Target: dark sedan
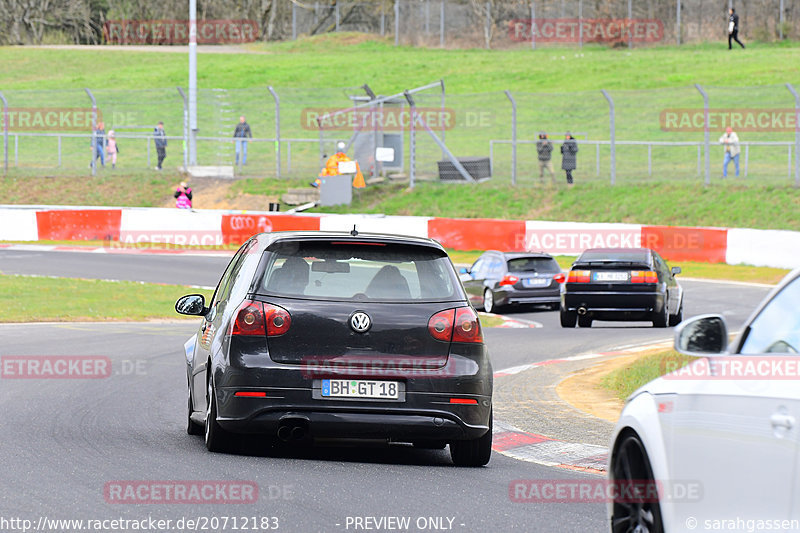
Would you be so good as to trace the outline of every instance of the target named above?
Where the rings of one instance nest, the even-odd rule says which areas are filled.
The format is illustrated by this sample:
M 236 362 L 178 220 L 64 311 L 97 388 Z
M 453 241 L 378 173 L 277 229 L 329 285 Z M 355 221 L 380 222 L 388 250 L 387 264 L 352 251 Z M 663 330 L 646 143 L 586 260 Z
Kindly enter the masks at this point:
M 177 312 L 204 317 L 197 333 L 186 345 L 188 389 L 187 432 L 204 435 L 209 451 L 225 451 L 238 434 L 262 434 L 266 441 L 313 441 L 318 438 L 381 439 L 428 448 L 444 448 L 448 443 L 454 464 L 479 467 L 490 460 L 492 437 L 492 371 L 477 315 L 468 301 L 448 255 L 437 242 L 427 239 L 382 235 L 312 232 L 286 232 L 255 235 L 239 249 L 224 273 L 209 304 L 199 295 L 187 295 L 176 302 Z
M 682 319 L 683 305 L 683 289 L 674 277 L 682 271 L 679 267 L 670 268 L 655 250 L 643 248 L 598 248 L 584 251 L 574 263 L 564 283 L 561 296 L 560 319 L 562 327 L 574 327 L 576 323 L 581 327 L 591 327 L 593 320 L 628 321 L 652 321 L 654 327 L 676 326 Z
M 477 308 L 490 312 L 496 311 L 506 306 L 524 304 L 544 304 L 554 309 L 558 308 L 560 300 L 560 286 L 556 278 L 561 272 L 559 265 L 552 256 L 544 253 L 507 253 L 496 251 L 487 251 L 468 269 L 461 269 L 461 279 L 470 300 Z

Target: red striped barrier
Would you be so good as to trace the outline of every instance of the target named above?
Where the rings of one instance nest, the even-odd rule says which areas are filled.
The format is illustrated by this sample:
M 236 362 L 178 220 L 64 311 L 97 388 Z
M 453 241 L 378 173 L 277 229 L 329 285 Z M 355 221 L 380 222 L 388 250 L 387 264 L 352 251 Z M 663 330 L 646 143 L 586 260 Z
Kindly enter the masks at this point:
M 641 238 L 642 247 L 654 249 L 667 259 L 674 261 L 692 261 L 712 263 L 722 263 L 726 262 L 727 244 L 727 228 L 706 228 L 659 226 L 643 226 Z
M 437 240 L 445 247 L 457 250 L 481 250 L 494 249 L 506 251 L 515 251 L 524 250 L 526 231 L 526 225 L 524 221 L 492 219 L 461 219 L 433 218 L 428 221 L 428 237 Z

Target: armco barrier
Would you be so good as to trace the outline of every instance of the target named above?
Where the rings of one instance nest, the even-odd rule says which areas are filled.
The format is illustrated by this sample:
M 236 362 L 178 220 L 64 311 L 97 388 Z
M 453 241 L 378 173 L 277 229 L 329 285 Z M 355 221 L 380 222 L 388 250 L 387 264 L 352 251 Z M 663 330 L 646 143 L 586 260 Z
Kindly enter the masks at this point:
M 542 251 L 555 254 L 574 255 L 589 247 L 653 247 L 671 261 L 722 262 L 784 268 L 800 267 L 800 231 L 652 226 L 629 224 L 597 224 L 570 222 L 500 220 L 496 219 L 460 219 L 371 215 L 291 215 L 262 212 L 240 213 L 214 210 L 190 211 L 162 208 L 110 208 L 43 206 L 0 206 L 0 240 L 30 241 L 43 240 L 108 240 L 123 243 L 159 242 L 203 245 L 242 242 L 252 234 L 263 231 L 300 230 L 351 230 L 355 225 L 360 232 L 405 234 L 436 239 L 446 247 L 458 250 Z

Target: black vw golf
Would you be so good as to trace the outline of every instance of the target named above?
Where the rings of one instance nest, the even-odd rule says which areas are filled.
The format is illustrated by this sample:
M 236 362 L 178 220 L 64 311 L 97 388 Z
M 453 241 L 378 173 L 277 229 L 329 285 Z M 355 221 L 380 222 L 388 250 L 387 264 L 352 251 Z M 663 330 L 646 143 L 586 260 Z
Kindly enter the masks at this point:
M 313 442 L 315 438 L 382 439 L 430 448 L 444 448 L 448 443 L 454 464 L 480 467 L 490 461 L 492 434 L 492 371 L 477 315 L 468 300 L 449 257 L 439 244 L 429 239 L 353 233 L 287 232 L 254 235 L 233 257 L 208 304 L 201 295 L 183 296 L 175 305 L 179 313 L 204 317 L 197 333 L 185 346 L 189 390 L 187 432 L 204 435 L 209 451 L 224 451 L 238 434 L 263 434 L 266 440 Z

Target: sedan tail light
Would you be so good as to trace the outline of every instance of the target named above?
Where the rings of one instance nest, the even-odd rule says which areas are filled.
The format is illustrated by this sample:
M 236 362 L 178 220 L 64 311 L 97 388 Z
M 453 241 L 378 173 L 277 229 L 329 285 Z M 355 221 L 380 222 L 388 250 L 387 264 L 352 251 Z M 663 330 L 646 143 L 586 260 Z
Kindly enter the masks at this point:
M 554 276 L 553 279 L 555 281 L 558 283 L 563 283 L 566 281 L 566 277 L 563 273 L 559 273 Z
M 567 283 L 589 283 L 591 280 L 591 271 L 587 270 L 573 270 L 569 272 Z
M 454 309 L 450 309 L 436 313 L 429 319 L 428 326 L 429 333 L 436 339 L 447 342 L 479 343 L 483 342 L 482 334 L 477 314 L 471 307 L 461 307 Z
M 658 279 L 657 272 L 653 271 L 631 271 L 631 283 L 658 283 Z
M 281 307 L 260 302 L 244 301 L 236 311 L 234 321 L 232 326 L 231 335 L 252 336 L 277 336 L 287 332 L 291 324 L 291 317 L 287 311 Z
M 516 284 L 519 280 L 520 279 L 516 276 L 512 275 L 508 274 L 510 275 L 505 275 L 499 283 L 500 286 L 511 285 L 512 285 Z

